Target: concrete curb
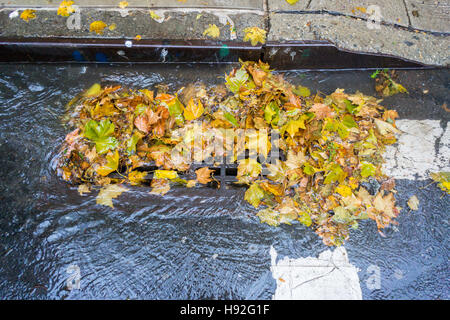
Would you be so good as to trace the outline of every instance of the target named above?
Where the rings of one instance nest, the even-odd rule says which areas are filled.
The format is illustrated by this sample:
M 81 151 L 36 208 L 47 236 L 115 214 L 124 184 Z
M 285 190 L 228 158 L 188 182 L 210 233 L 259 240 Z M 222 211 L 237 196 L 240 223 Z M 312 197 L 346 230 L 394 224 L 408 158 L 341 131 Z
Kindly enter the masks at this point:
M 226 10 L 223 1 L 213 0 L 207 5 L 200 1 L 194 1 L 189 4 L 176 1 L 164 1 L 137 0 L 129 4 L 136 7 L 119 8 L 115 1 L 103 1 L 102 7 L 92 5 L 96 1 L 82 0 L 77 2 L 80 6 L 77 12 L 69 17 L 61 17 L 56 14 L 58 4 L 49 6 L 45 0 L 22 0 L 10 5 L 4 5 L 0 12 L 0 38 L 79 38 L 120 39 L 229 41 L 242 44 L 245 34 L 244 30 L 249 27 L 257 27 L 267 31 L 267 41 L 283 43 L 287 41 L 310 40 L 319 40 L 328 41 L 341 49 L 376 54 L 391 55 L 428 65 L 448 66 L 450 62 L 448 55 L 450 47 L 448 28 L 444 22 L 448 15 L 444 5 L 425 7 L 410 1 L 399 4 L 386 0 L 356 1 L 342 2 L 335 0 L 325 2 L 321 0 L 301 1 L 292 6 L 281 0 L 260 0 L 232 1 Z M 370 7 L 369 2 L 379 6 L 385 13 L 380 21 L 373 21 L 364 6 Z M 89 31 L 91 22 L 102 20 L 107 25 L 102 35 Z M 214 23 L 220 30 L 220 36 L 214 39 L 203 34 L 204 30 Z M 20 14 L 26 8 L 36 10 L 36 18 L 26 22 L 19 18 Z M 150 10 L 158 15 L 160 19 L 151 19 Z M 424 18 L 434 13 L 436 17 L 433 21 Z M 411 14 L 418 10 L 422 13 L 416 17 Z M 418 30 L 413 27 L 427 28 L 427 30 Z

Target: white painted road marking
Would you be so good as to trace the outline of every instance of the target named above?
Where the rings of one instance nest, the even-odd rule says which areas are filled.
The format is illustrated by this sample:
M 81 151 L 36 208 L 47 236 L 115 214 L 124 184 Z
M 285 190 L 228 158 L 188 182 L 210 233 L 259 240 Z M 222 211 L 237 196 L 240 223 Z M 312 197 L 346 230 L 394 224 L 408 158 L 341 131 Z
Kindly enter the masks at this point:
M 399 179 L 417 179 L 421 180 L 429 178 L 429 172 L 450 171 L 450 127 L 448 124 L 445 131 L 441 128 L 439 120 L 405 120 L 396 121 L 397 128 L 403 132 L 398 135 L 398 143 L 388 146 L 384 156 L 386 161 L 383 167 L 384 174 Z
M 348 256 L 345 248 L 341 246 L 331 251 L 330 249 L 321 253 L 318 258 L 311 257 L 295 259 L 291 259 L 286 257 L 276 263 L 277 253 L 272 246 L 270 250 L 271 260 L 271 270 L 273 278 L 276 279 L 277 287 L 272 299 L 279 300 L 305 300 L 322 299 L 327 300 L 331 299 L 362 300 L 362 293 L 357 268 L 349 263 Z

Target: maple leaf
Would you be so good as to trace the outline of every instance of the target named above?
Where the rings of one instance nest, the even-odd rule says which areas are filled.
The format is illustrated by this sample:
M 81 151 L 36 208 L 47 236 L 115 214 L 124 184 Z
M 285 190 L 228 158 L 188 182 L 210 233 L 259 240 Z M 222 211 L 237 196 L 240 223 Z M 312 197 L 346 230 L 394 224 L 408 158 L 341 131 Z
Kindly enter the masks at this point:
M 193 98 L 191 98 L 188 103 L 186 107 L 184 109 L 184 118 L 189 121 L 194 120 L 198 118 L 203 114 L 204 110 L 204 109 L 203 105 L 199 99 L 197 104 L 196 105 Z
M 209 26 L 208 28 L 204 30 L 203 34 L 205 37 L 205 35 L 210 37 L 213 38 L 218 38 L 220 35 L 220 31 L 218 27 L 214 24 L 209 24 Z
M 127 7 L 129 4 L 127 1 L 120 1 L 118 6 L 123 9 Z
M 57 11 L 57 15 L 58 15 L 66 17 L 70 16 L 71 13 L 75 12 L 75 9 L 71 6 L 75 3 L 72 1 L 65 1 L 65 0 L 60 3 L 60 4 Z
M 395 206 L 395 199 L 392 193 L 387 194 L 389 195 L 384 196 L 384 191 L 380 191 L 373 199 L 373 205 L 377 212 L 374 212 L 370 210 L 367 212 L 370 218 L 376 221 L 378 228 L 384 228 L 389 225 L 393 218 L 395 218 L 398 214 L 398 210 Z
M 291 120 L 281 128 L 280 133 L 283 134 L 287 131 L 291 137 L 292 138 L 294 138 L 295 134 L 300 130 L 298 129 L 306 129 L 305 122 L 304 124 L 305 118 L 301 117 L 303 118 L 301 118 L 297 120 Z
M 212 172 L 213 174 L 214 170 L 210 170 L 208 167 L 205 167 L 198 169 L 195 171 L 197 178 L 197 180 L 199 183 L 206 184 L 212 181 L 211 174 Z
M 250 159 L 244 159 L 239 161 L 238 170 L 236 178 L 237 178 L 239 183 L 243 183 L 248 184 L 253 180 L 261 173 L 262 169 L 262 167 L 260 163 L 259 163 L 254 159 L 248 158 Z
M 151 183 L 152 191 L 151 189 L 150 194 L 154 194 L 163 195 L 167 193 L 170 189 L 170 184 L 168 180 L 166 179 L 153 179 Z
M 90 32 L 94 32 L 99 35 L 102 35 L 107 25 L 102 21 L 95 21 L 90 24 L 90 28 L 89 30 Z
M 27 9 L 21 13 L 20 18 L 27 22 L 29 22 L 29 20 L 36 18 L 35 12 L 37 10 Z
M 149 133 L 153 125 L 157 123 L 159 121 L 160 117 L 157 113 L 153 111 L 151 107 L 147 107 L 144 113 L 138 116 L 134 121 L 134 125 L 141 131 L 147 134 Z
M 315 103 L 309 110 L 309 112 L 313 112 L 315 115 L 317 120 L 320 120 L 326 118 L 333 118 L 334 116 L 334 110 L 328 106 L 324 104 L 320 103 Z
M 141 184 L 144 180 L 145 176 L 149 173 L 145 171 L 141 171 L 133 170 L 135 171 L 131 171 L 128 175 L 128 179 L 131 185 L 137 185 Z
M 101 205 L 108 206 L 112 208 L 114 208 L 112 201 L 112 199 L 116 198 L 124 192 L 129 190 L 128 189 L 120 185 L 116 184 L 112 184 L 102 188 L 96 198 L 96 203 Z
M 439 172 L 435 173 L 431 173 L 430 176 L 432 179 L 434 181 L 438 183 L 438 186 L 441 190 L 450 194 L 450 172 Z
M 109 150 L 114 150 L 118 145 L 117 139 L 110 136 L 113 134 L 115 127 L 110 120 L 105 119 L 98 122 L 94 120 L 89 120 L 86 124 L 84 128 L 84 136 L 90 140 L 96 143 L 96 149 L 99 154 L 105 153 Z
M 116 150 L 114 154 L 108 154 L 106 157 L 107 163 L 96 170 L 97 173 L 102 176 L 106 176 L 112 172 L 116 171 L 118 169 L 119 161 L 119 154 L 117 150 Z
M 112 116 L 120 113 L 120 111 L 116 108 L 115 107 L 113 103 L 107 102 L 101 105 L 98 102 L 95 107 L 92 111 L 92 117 L 97 119 L 100 118 L 108 116 Z
M 244 200 L 248 201 L 251 204 L 256 208 L 258 207 L 261 201 L 264 197 L 265 196 L 264 191 L 263 189 L 259 187 L 257 183 L 253 183 L 247 190 L 245 193 Z
M 226 78 L 226 85 L 231 92 L 235 93 L 239 92 L 240 88 L 246 83 L 249 78 L 248 74 L 245 70 L 241 69 L 240 69 L 235 72 L 234 76 L 230 76 L 228 75 L 224 78 Z
M 350 187 L 341 184 L 337 187 L 336 187 L 335 191 L 338 193 L 343 197 L 347 197 L 351 195 L 352 195 L 352 191 Z
M 296 153 L 295 151 L 291 150 L 288 151 L 287 160 L 284 162 L 288 170 L 294 170 L 302 167 L 306 160 L 304 153 L 300 151 Z
M 251 42 L 252 46 L 256 46 L 259 42 L 264 45 L 266 38 L 266 31 L 257 27 L 248 27 L 244 29 L 245 35 L 243 40 L 244 42 L 249 41 Z

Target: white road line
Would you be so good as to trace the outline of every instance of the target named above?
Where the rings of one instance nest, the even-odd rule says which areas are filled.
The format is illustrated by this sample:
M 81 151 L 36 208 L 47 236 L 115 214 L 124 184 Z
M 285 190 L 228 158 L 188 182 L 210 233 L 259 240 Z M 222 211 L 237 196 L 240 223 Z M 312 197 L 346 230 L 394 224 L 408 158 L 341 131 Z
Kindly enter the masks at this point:
M 445 131 L 441 128 L 439 120 L 409 120 L 405 119 L 396 121 L 397 128 L 403 132 L 398 135 L 398 141 L 395 145 L 388 146 L 385 155 L 386 162 L 383 167 L 384 173 L 395 178 L 402 179 L 417 179 L 421 180 L 429 178 L 429 172 L 446 171 L 450 171 L 450 127 L 448 124 Z
M 357 273 L 358 269 L 349 263 L 348 256 L 345 248 L 342 246 L 334 249 L 334 251 L 328 250 L 321 253 L 318 258 L 311 257 L 295 259 L 285 257 L 277 263 L 276 261 L 277 253 L 272 246 L 270 250 L 271 260 L 271 270 L 273 278 L 276 279 L 277 287 L 272 299 L 279 300 L 306 300 L 319 299 L 327 300 L 331 299 L 362 300 L 362 295 L 359 278 Z

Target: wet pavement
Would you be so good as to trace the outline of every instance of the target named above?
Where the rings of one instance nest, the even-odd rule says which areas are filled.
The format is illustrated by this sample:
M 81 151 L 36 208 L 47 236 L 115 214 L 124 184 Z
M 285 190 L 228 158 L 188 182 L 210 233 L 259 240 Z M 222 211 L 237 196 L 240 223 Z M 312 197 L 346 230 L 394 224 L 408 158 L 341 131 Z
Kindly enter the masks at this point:
M 148 187 L 129 187 L 130 191 L 113 200 L 115 209 L 96 205 L 96 192 L 81 197 L 75 188 L 55 177 L 51 162 L 68 130 L 60 124 L 65 104 L 75 95 L 95 82 L 116 83 L 131 87 L 150 88 L 163 81 L 175 89 L 199 79 L 208 84 L 220 83 L 233 65 L 35 65 L 24 65 L 0 65 L 0 235 L 0 298 L 5 299 L 264 299 L 271 299 L 280 284 L 274 277 L 271 247 L 277 252 L 276 263 L 287 257 L 294 259 L 317 257 L 328 249 L 314 232 L 300 224 L 275 228 L 261 223 L 253 214 L 257 211 L 244 200 L 245 189 L 231 187 L 218 190 L 204 187 L 192 189 L 174 188 L 164 197 L 149 194 Z M 449 266 L 448 217 L 450 198 L 420 175 L 414 175 L 415 167 L 410 167 L 411 177 L 397 180 L 397 202 L 403 209 L 398 219 L 399 225 L 385 230 L 385 239 L 377 233 L 375 221 L 364 221 L 350 236 L 350 240 L 344 245 L 350 264 L 356 268 L 363 299 L 449 299 Z M 382 104 L 398 111 L 401 119 L 410 123 L 425 120 L 435 121 L 440 136 L 424 135 L 435 147 L 435 157 L 447 155 L 449 114 L 441 106 L 448 101 L 450 74 L 447 69 L 399 71 L 399 80 L 409 91 L 410 95 L 398 95 L 385 99 Z M 285 75 L 291 81 L 329 94 L 339 87 L 349 92 L 359 90 L 368 95 L 374 95 L 374 82 L 369 71 L 341 71 L 337 72 L 290 72 Z M 419 211 L 408 212 L 406 201 L 414 194 L 420 199 Z M 69 290 L 68 279 L 80 280 Z M 439 164 L 445 170 L 449 167 L 448 160 Z M 411 143 L 411 155 L 415 151 Z

